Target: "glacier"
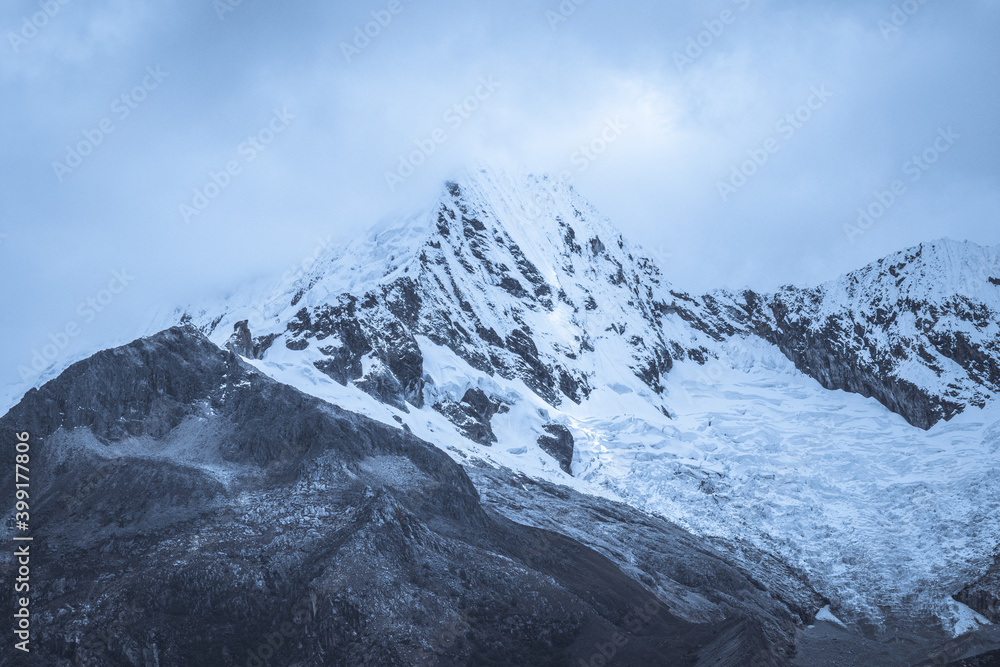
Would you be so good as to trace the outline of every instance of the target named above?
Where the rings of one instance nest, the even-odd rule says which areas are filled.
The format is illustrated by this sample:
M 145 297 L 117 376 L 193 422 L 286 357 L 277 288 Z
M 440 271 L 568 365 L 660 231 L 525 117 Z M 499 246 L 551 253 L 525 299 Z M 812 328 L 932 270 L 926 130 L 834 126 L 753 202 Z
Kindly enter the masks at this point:
M 860 628 L 869 636 L 887 636 L 901 629 L 935 628 L 956 637 L 991 622 L 953 597 L 991 568 L 1000 539 L 1000 249 L 943 239 L 905 250 L 817 287 L 785 287 L 770 296 L 745 289 L 690 296 L 669 283 L 670 266 L 660 266 L 565 182 L 520 170 L 489 165 L 472 168 L 445 185 L 439 198 L 422 213 L 381 224 L 356 240 L 330 247 L 308 270 L 249 287 L 225 301 L 196 304 L 152 318 L 150 333 L 180 322 L 191 324 L 272 380 L 432 443 L 466 469 L 483 494 L 496 494 L 489 471 L 618 502 L 666 519 L 698 536 L 749 545 L 780 560 L 811 586 L 827 603 L 816 619 Z M 572 435 L 572 459 L 568 472 L 539 442 L 556 427 Z M 573 532 L 546 517 L 544 498 L 536 508 L 509 509 L 511 519 L 555 531 Z M 188 461 L 219 478 L 218 461 Z

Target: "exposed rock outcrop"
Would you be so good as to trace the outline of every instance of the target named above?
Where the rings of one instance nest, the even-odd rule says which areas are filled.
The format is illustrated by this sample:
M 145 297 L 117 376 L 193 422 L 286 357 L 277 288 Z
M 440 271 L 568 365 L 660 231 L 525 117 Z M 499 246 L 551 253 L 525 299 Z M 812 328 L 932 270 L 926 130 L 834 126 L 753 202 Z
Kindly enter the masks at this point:
M 31 392 L 0 421 L 0 432 L 31 432 L 33 521 L 38 526 L 32 559 L 33 657 L 48 665 L 241 665 L 267 662 L 286 665 L 573 664 L 612 652 L 621 664 L 692 665 L 719 643 L 754 651 L 762 644 L 789 642 L 794 616 L 707 544 L 661 521 L 639 560 L 618 558 L 613 547 L 584 543 L 555 531 L 521 525 L 485 505 L 466 473 L 443 452 L 408 433 L 319 401 L 257 373 L 230 351 L 219 350 L 192 327 L 178 327 L 76 363 L 56 379 Z M 603 522 L 642 522 L 632 509 L 619 517 L 595 507 Z M 677 586 L 694 586 L 721 611 L 680 594 Z M 462 403 L 485 418 L 490 409 L 477 394 Z M 2 588 L 0 604 L 10 606 L 12 588 Z M 15 566 L 8 554 L 2 565 L 6 578 Z M 3 491 L 4 507 L 13 507 L 12 489 Z M 741 664 L 727 647 L 725 664 Z
M 1000 392 L 1000 292 L 988 277 L 1000 264 L 998 250 L 944 240 L 900 252 L 817 288 L 786 287 L 769 296 L 747 290 L 737 294 L 719 293 L 712 297 L 737 331 L 757 335 L 778 347 L 801 370 L 829 389 L 839 389 L 872 397 L 914 425 L 926 429 L 941 420 L 948 420 L 969 406 L 982 406 Z
M 565 472 L 572 474 L 572 464 L 574 448 L 574 439 L 569 429 L 563 425 L 555 423 L 542 425 L 547 434 L 538 437 L 537 443 L 541 449 L 554 458 Z

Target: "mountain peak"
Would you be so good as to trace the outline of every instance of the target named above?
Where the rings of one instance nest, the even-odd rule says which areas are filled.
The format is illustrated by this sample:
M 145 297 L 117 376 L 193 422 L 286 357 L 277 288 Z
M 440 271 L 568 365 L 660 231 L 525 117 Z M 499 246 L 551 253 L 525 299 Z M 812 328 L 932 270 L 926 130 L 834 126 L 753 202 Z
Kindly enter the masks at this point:
M 1000 246 L 982 246 L 972 242 L 942 238 L 896 252 L 827 284 L 828 292 L 852 299 L 862 297 L 870 303 L 878 302 L 881 307 L 906 301 L 925 302 L 944 302 L 959 298 L 986 304 L 1000 311 Z
M 559 270 L 557 259 L 593 241 L 593 247 L 614 254 L 618 260 L 638 253 L 628 246 L 618 229 L 569 185 L 548 175 L 536 175 L 521 167 L 493 162 L 479 164 L 461 170 L 443 184 L 433 203 L 414 215 L 387 219 L 374 226 L 364 236 L 333 246 L 303 275 L 282 288 L 324 299 L 330 294 L 365 291 L 375 283 L 393 280 L 423 258 L 427 247 L 437 248 L 444 242 L 460 254 L 479 253 L 484 245 L 499 243 L 516 247 L 545 278 L 554 279 Z M 476 234 L 483 236 L 477 243 L 472 241 Z
M 239 328 L 236 347 L 265 354 L 271 344 L 307 354 L 316 367 L 341 384 L 352 383 L 403 410 L 407 403 L 422 406 L 426 386 L 421 357 L 429 344 L 449 349 L 472 367 L 523 382 L 545 400 L 558 405 L 565 397 L 577 403 L 590 394 L 599 367 L 616 366 L 614 386 L 633 385 L 630 391 L 662 393 L 661 376 L 698 343 L 690 325 L 670 316 L 673 298 L 654 264 L 633 248 L 606 218 L 567 184 L 551 177 L 495 164 L 470 167 L 445 184 L 433 205 L 417 215 L 376 226 L 362 239 L 331 249 L 309 271 L 263 300 L 255 295 L 244 303 L 232 302 L 221 317 L 199 321 L 222 342 L 241 323 L 260 339 Z
M 750 330 L 778 346 L 800 369 L 829 389 L 843 389 L 875 398 L 916 426 L 928 428 L 963 411 L 968 406 L 983 407 L 1000 393 L 1000 368 L 996 361 L 1000 348 L 1000 248 L 942 238 L 894 253 L 816 288 L 804 289 L 789 286 L 770 296 L 744 292 L 740 309 L 749 314 Z

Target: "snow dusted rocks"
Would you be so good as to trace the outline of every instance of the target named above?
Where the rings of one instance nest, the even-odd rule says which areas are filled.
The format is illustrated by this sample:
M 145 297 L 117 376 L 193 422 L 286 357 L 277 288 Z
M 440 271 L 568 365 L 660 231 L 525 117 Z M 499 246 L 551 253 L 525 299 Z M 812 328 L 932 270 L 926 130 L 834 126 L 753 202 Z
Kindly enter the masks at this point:
M 220 346 L 235 325 L 246 318 L 254 336 L 275 338 L 257 368 L 312 394 L 391 424 L 399 421 L 464 464 L 507 467 L 527 476 L 606 496 L 661 514 L 701 534 L 734 537 L 765 549 L 810 577 L 841 619 L 879 629 L 947 613 L 948 597 L 983 573 L 982 550 L 971 545 L 1000 542 L 1000 522 L 975 517 L 1000 509 L 992 428 L 996 406 L 1000 261 L 997 249 L 943 240 L 907 250 L 814 289 L 788 287 L 772 295 L 728 291 L 693 297 L 670 287 L 658 268 L 571 188 L 545 176 L 488 168 L 473 170 L 443 187 L 439 200 L 418 216 L 381 225 L 361 240 L 332 250 L 300 278 L 264 294 L 248 294 L 194 319 Z M 934 509 L 953 530 L 929 529 L 927 515 Z M 913 566 L 900 571 L 897 563 L 920 550 Z
M 461 433 L 474 442 L 487 446 L 495 443 L 497 439 L 490 425 L 491 420 L 495 413 L 507 411 L 508 406 L 492 399 L 478 388 L 468 389 L 460 402 L 447 400 L 434 404 L 433 408 L 442 414 L 458 428 Z
M 542 427 L 546 433 L 538 438 L 537 442 L 540 448 L 554 458 L 559 464 L 562 470 L 571 475 L 574 446 L 574 440 L 571 432 L 566 426 L 556 423 L 542 424 Z
M 31 642 L 36 664 L 109 666 L 292 664 L 387 667 L 419 665 L 571 665 L 611 656 L 624 665 L 694 665 L 702 655 L 738 656 L 715 664 L 735 664 L 753 655 L 761 665 L 785 665 L 799 614 L 810 614 L 820 601 L 805 584 L 776 565 L 734 567 L 712 545 L 664 521 L 622 506 L 545 486 L 523 486 L 494 468 L 489 479 L 503 486 L 493 505 L 483 501 L 465 471 L 440 449 L 407 432 L 313 398 L 267 377 L 186 325 L 86 358 L 24 398 L 0 420 L 0 431 L 29 430 L 33 441 L 32 491 L 38 531 L 32 547 L 32 613 L 43 620 Z M 554 507 L 566 515 L 564 533 L 530 525 Z M 761 588 L 761 579 L 790 592 L 787 603 Z M 628 557 L 621 555 L 617 530 L 629 535 Z M 9 552 L 0 565 L 7 576 L 17 567 Z M 11 607 L 12 586 L 1 588 L 0 604 Z M 3 507 L 14 507 L 13 488 L 3 491 Z M 471 396 L 470 409 L 481 409 L 482 396 Z
M 250 319 L 251 329 L 283 337 L 281 343 L 294 352 L 314 348 L 313 365 L 341 384 L 353 383 L 377 398 L 398 407 L 423 404 L 424 376 L 416 336 L 453 351 L 475 369 L 521 382 L 551 405 L 585 400 L 608 361 L 621 364 L 654 394 L 662 393 L 661 379 L 676 360 L 702 353 L 701 335 L 682 318 L 698 319 L 699 302 L 686 296 L 679 305 L 653 265 L 570 187 L 547 178 L 485 169 L 471 172 L 461 183 L 448 183 L 440 200 L 423 215 L 375 231 L 366 239 L 331 252 L 296 283 L 279 289 L 265 318 Z M 209 333 L 229 325 L 231 315 L 216 321 L 217 313 L 210 318 Z
M 913 424 L 925 429 L 972 406 L 983 407 L 1000 392 L 1000 290 L 992 276 L 1000 274 L 1000 250 L 942 239 L 903 251 L 814 289 L 787 287 L 772 295 L 760 295 L 748 290 L 731 297 L 738 307 L 734 320 L 747 330 L 778 346 L 797 367 L 829 389 L 841 389 L 872 397 Z
M 261 358 L 276 336 L 272 334 L 268 336 L 253 338 L 249 329 L 247 320 L 242 320 L 234 325 L 233 333 L 226 342 L 225 348 L 240 356 L 253 359 Z
M 901 634 L 927 641 L 967 631 L 972 612 L 950 598 L 960 590 L 973 608 L 991 604 L 995 580 L 988 572 L 1000 534 L 1000 410 L 997 403 L 999 250 L 943 240 L 906 250 L 816 288 L 785 288 L 774 294 L 719 292 L 697 297 L 672 289 L 658 268 L 573 190 L 545 176 L 479 168 L 446 185 L 433 205 L 419 215 L 380 226 L 358 241 L 332 249 L 306 272 L 268 290 L 251 290 L 222 305 L 192 311 L 191 323 L 258 373 L 436 447 L 468 474 L 484 502 L 512 520 L 552 531 L 596 549 L 662 600 L 685 600 L 684 617 L 693 622 L 713 618 L 694 574 L 679 588 L 656 573 L 670 571 L 673 555 L 635 565 L 636 534 L 647 535 L 640 550 L 650 557 L 664 524 L 690 531 L 807 624 L 821 607 L 876 641 Z M 738 648 L 769 645 L 767 661 L 786 665 L 789 655 L 782 633 L 750 621 L 719 630 L 728 638 L 700 655 L 737 665 Z M 158 438 L 191 415 L 187 407 L 159 400 L 152 415 L 107 426 Z M 380 479 L 413 480 L 411 473 L 396 465 L 375 467 Z

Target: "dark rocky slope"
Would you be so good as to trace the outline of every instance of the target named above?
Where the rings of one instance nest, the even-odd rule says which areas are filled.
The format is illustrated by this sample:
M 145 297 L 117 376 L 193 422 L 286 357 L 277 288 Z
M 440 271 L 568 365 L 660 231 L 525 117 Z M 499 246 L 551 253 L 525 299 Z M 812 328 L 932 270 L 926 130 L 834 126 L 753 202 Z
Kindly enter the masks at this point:
M 798 586 L 789 604 L 776 599 L 744 568 L 733 567 L 714 548 L 661 521 L 649 525 L 631 546 L 632 527 L 643 524 L 635 510 L 576 509 L 606 526 L 598 542 L 516 523 L 483 503 L 466 473 L 443 452 L 405 432 L 329 405 L 257 373 L 231 352 L 218 349 L 192 327 L 178 327 L 75 364 L 56 379 L 29 394 L 0 421 L 0 433 L 30 431 L 32 446 L 32 570 L 33 652 L 28 660 L 3 645 L 2 664 L 77 665 L 501 665 L 575 665 L 613 651 L 617 665 L 745 664 L 784 664 L 795 617 L 808 616 L 816 603 Z M 11 588 L 2 588 L 0 606 L 11 609 Z M 1 565 L 7 581 L 14 565 L 8 554 Z M 11 491 L 5 490 L 4 507 L 13 506 Z
M 980 578 L 966 587 L 953 597 L 957 600 L 965 604 L 987 618 L 994 623 L 1000 623 L 1000 555 L 996 556 L 992 565 Z

